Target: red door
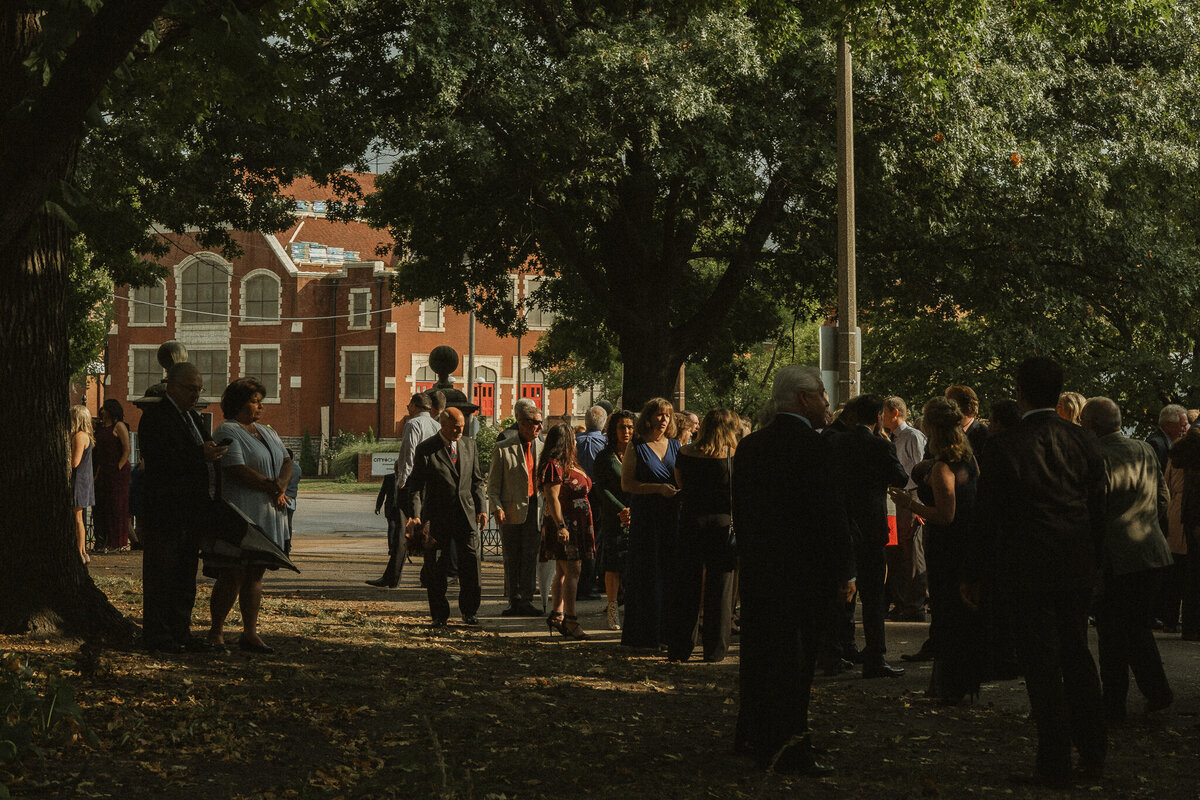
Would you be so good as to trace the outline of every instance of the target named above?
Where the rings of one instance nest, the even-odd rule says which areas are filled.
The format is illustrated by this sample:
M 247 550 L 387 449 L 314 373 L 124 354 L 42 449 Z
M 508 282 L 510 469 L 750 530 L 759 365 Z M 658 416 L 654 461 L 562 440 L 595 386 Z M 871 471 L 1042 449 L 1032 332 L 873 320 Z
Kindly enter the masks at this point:
M 415 385 L 415 393 L 423 393 L 428 391 L 434 387 L 435 383 L 433 382 L 427 382 L 417 381 Z
M 533 400 L 538 407 L 544 409 L 543 394 L 543 384 L 522 384 L 520 395 L 523 398 L 527 398 Z
M 494 385 L 491 383 L 476 383 L 474 389 L 474 403 L 480 407 L 479 412 L 481 416 L 494 417 Z

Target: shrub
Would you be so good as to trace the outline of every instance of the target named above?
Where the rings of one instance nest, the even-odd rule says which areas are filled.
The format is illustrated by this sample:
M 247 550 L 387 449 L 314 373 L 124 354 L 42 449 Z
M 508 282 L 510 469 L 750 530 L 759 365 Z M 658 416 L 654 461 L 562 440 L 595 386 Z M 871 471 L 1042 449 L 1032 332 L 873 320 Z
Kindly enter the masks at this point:
M 303 435 L 299 459 L 299 463 L 303 476 L 314 477 L 317 475 L 318 469 L 313 439 L 308 428 L 306 427 Z
M 53 676 L 47 679 L 43 687 L 36 686 L 34 673 L 27 663 L 14 653 L 0 653 L 0 764 L 16 760 L 27 753 L 43 756 L 44 748 L 39 744 L 46 743 L 53 737 L 61 737 L 73 741 L 81 737 L 96 745 L 98 741 L 94 733 L 84 724 L 81 710 L 75 702 L 73 690 L 60 678 Z M 0 796 L 7 796 L 7 789 L 0 783 Z

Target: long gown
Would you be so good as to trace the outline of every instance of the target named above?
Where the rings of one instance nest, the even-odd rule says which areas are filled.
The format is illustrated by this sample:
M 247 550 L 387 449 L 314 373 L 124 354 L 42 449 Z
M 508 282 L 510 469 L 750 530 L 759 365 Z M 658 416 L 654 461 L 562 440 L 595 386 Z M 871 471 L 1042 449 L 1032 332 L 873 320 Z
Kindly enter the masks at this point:
M 129 546 L 129 511 L 131 467 L 128 462 L 121 468 L 116 467 L 124 451 L 114 425 L 109 427 L 101 426 L 96 429 L 94 461 L 97 475 L 95 488 L 96 502 L 94 511 L 97 543 L 111 550 L 123 549 Z
M 964 695 L 977 693 L 983 669 L 984 651 L 983 622 L 978 614 L 965 605 L 960 594 L 964 565 L 970 546 L 970 527 L 976 499 L 978 472 L 975 460 L 950 463 L 943 460 L 955 476 L 955 517 L 949 525 L 926 524 L 925 543 L 931 607 L 933 612 L 930 635 L 937 644 L 930 694 L 952 701 L 961 699 Z M 933 504 L 933 491 L 926 483 L 917 488 L 919 499 L 928 506 Z
M 679 502 L 675 499 L 657 495 L 633 494 L 630 503 L 631 518 L 628 558 L 623 576 L 625 605 L 625 618 L 621 641 L 623 645 L 642 648 L 655 648 L 665 641 L 664 621 L 665 617 L 664 578 L 674 564 L 677 547 Z M 665 456 L 661 460 L 643 439 L 635 438 L 633 442 L 635 458 L 635 476 L 639 482 L 674 484 L 674 468 L 680 445 L 679 440 L 669 439 Z

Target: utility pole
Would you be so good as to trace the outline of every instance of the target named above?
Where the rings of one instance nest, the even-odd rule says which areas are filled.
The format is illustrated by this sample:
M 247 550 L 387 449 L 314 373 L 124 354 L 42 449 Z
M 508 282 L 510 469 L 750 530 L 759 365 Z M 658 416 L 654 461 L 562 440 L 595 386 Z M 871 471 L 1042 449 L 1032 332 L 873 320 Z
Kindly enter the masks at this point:
M 853 120 L 852 93 L 852 69 L 850 52 L 844 34 L 837 39 L 837 68 L 836 72 L 838 109 L 837 118 L 838 172 L 838 334 L 837 340 L 838 371 L 837 402 L 843 403 L 858 395 L 859 351 L 856 298 Z

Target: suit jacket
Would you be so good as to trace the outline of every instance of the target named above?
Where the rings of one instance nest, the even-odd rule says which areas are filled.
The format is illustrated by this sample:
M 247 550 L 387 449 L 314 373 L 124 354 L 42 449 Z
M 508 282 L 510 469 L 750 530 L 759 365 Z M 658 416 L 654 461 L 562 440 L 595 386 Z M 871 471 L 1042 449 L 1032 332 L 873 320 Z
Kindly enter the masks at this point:
M 424 441 L 416 447 L 413 469 L 405 488 L 410 504 L 408 514 L 430 524 L 430 534 L 438 543 L 445 543 L 450 536 L 477 532 L 476 515 L 483 512 L 486 503 L 484 481 L 479 465 L 475 441 L 464 436 L 457 441 L 457 464 L 452 463 L 447 445 L 442 436 L 438 435 Z
M 382 507 L 385 519 L 391 520 L 395 520 L 396 501 L 395 503 L 396 493 L 395 487 L 396 477 L 394 472 L 384 476 L 376 501 L 375 511 L 378 512 Z
M 1106 474 L 1104 502 L 1105 530 L 1103 565 L 1105 572 L 1120 575 L 1170 565 L 1172 559 L 1159 519 L 1165 518 L 1169 497 L 1166 484 L 1151 446 L 1145 442 L 1128 438 L 1118 431 L 1099 438 Z
M 877 435 L 867 426 L 858 425 L 843 433 L 829 428 L 823 435 L 833 445 L 847 514 L 851 527 L 851 537 L 856 546 L 879 548 L 885 547 L 889 539 L 886 490 L 889 486 L 902 487 L 908 484 L 909 476 L 899 461 L 894 443 Z
M 1053 410 L 1044 410 L 1024 418 L 1020 424 L 990 440 L 982 458 L 974 540 L 988 547 L 974 552 L 968 564 L 968 580 L 976 581 L 991 561 L 999 587 L 1010 592 L 1053 592 L 1088 589 L 1093 585 L 1099 550 L 1104 534 L 1104 498 L 1105 476 L 1103 460 L 1096 438 L 1081 427 L 1062 420 Z
M 193 520 L 208 509 L 211 502 L 209 465 L 205 460 L 203 446 L 197 443 L 183 416 L 169 398 L 164 396 L 156 403 L 146 408 L 139 423 L 139 448 L 144 468 L 144 504 L 148 525 L 174 527 Z M 186 412 L 206 442 L 212 439 L 199 414 L 193 410 Z
M 802 604 L 828 602 L 836 585 L 854 576 L 847 519 L 836 474 L 831 467 L 834 457 L 832 446 L 801 419 L 788 414 L 779 414 L 771 424 L 747 436 L 735 451 L 733 477 L 733 518 L 737 531 L 742 593 L 755 593 L 782 610 L 793 611 Z
M 497 444 L 493 453 L 487 484 L 487 495 L 493 509 L 503 509 L 506 525 L 517 525 L 525 522 L 529 512 L 529 479 L 525 461 L 523 444 L 519 436 Z M 540 437 L 532 439 L 532 452 L 535 469 L 543 447 Z M 540 515 L 542 503 L 541 494 L 536 492 L 537 504 L 536 512 Z
M 1168 456 L 1172 444 L 1169 438 L 1161 428 L 1156 428 L 1154 432 L 1145 440 L 1151 447 L 1156 457 L 1160 470 L 1165 470 L 1167 464 Z

